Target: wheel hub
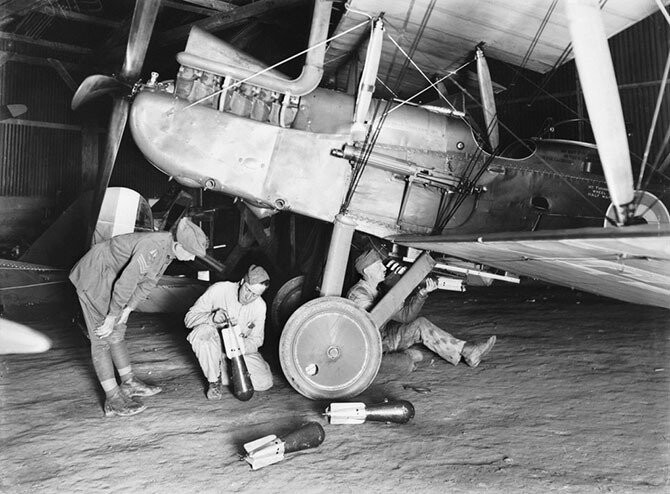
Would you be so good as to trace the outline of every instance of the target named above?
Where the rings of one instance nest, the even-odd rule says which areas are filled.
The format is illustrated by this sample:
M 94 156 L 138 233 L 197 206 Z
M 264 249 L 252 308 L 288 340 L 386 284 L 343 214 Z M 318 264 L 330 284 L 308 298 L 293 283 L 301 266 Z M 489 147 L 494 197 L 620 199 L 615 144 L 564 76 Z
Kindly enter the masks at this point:
M 339 358 L 340 356 L 340 348 L 336 346 L 330 346 L 327 351 L 326 353 L 330 359 L 335 360 Z

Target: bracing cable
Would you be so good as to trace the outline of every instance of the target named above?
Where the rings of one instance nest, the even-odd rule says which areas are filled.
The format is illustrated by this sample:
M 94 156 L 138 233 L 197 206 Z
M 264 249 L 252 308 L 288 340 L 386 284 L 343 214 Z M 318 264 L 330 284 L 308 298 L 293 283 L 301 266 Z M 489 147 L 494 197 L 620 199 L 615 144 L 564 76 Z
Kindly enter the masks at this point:
M 535 151 L 509 127 L 499 120 L 500 125 L 515 139 L 525 148 L 530 152 Z M 593 206 L 594 210 L 600 212 L 599 208 L 586 196 L 569 181 L 565 180 L 565 183 L 571 188 L 590 205 Z M 545 159 L 541 155 L 536 155 L 536 158 L 540 160 L 548 169 L 560 176 L 562 175 Z M 475 104 L 481 107 L 481 103 L 471 94 L 467 91 L 465 91 L 466 96 L 470 98 Z
M 662 103 L 664 96 L 670 70 L 670 52 L 669 50 L 660 86 L 656 104 L 651 123 L 640 169 L 637 184 L 637 190 L 641 186 L 643 177 L 649 154 L 650 149 Z
M 375 111 L 360 153 L 354 161 L 354 167 L 352 179 L 349 186 L 343 203 L 341 207 L 341 212 L 346 212 L 348 209 L 369 157 L 373 150 L 384 123 L 389 109 L 392 103 L 390 100 L 386 100 L 384 111 L 382 111 L 381 117 L 377 118 L 381 105 L 381 100 L 378 100 L 375 107 Z M 413 55 L 424 32 L 435 6 L 436 0 L 431 0 L 425 12 L 420 25 L 409 52 Z M 398 89 L 402 83 L 404 76 L 409 65 L 409 61 L 405 60 L 397 78 L 392 92 L 397 93 Z

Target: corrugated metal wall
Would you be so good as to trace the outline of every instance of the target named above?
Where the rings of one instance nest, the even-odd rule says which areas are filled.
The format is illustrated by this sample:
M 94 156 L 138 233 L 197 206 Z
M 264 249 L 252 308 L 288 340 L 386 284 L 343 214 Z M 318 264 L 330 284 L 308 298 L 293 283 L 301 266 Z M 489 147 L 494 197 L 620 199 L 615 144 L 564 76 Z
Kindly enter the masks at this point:
M 65 207 L 75 199 L 81 191 L 82 181 L 82 146 L 81 127 L 82 113 L 75 113 L 70 108 L 72 92 L 52 67 L 32 64 L 21 61 L 8 61 L 0 67 L 0 104 L 26 104 L 28 112 L 18 117 L 23 123 L 8 121 L 0 122 L 0 196 L 58 196 L 58 203 Z M 135 146 L 127 131 L 122 144 L 110 185 L 121 185 L 135 189 L 147 197 L 157 197 L 166 190 L 167 177 L 147 163 Z M 100 111 L 99 126 L 100 130 L 99 149 L 103 150 L 108 106 L 103 103 L 90 112 Z M 0 47 L 9 50 L 13 49 L 4 41 Z M 39 58 L 33 47 L 30 56 Z
M 610 47 L 620 92 L 624 117 L 629 135 L 629 143 L 635 168 L 641 162 L 660 86 L 660 82 L 670 47 L 670 28 L 660 12 L 648 17 L 634 26 L 610 39 Z M 518 75 L 513 86 L 509 86 L 515 75 L 513 68 L 496 66 L 495 80 L 508 85 L 508 93 L 499 95 L 499 110 L 501 121 L 508 125 L 513 132 L 522 137 L 539 136 L 548 126 L 548 117 L 554 124 L 579 117 L 579 111 L 576 69 L 572 60 L 556 71 L 542 91 Z M 650 161 L 655 158 L 666 130 L 670 124 L 670 90 L 667 90 L 652 143 Z M 568 139 L 580 139 L 578 123 L 571 122 L 556 126 L 554 137 Z M 587 122 L 583 127 L 581 137 L 590 142 L 594 141 Z M 537 84 L 542 85 L 543 78 L 525 74 Z M 584 107 L 581 116 L 587 120 L 588 116 Z M 505 140 L 512 141 L 508 133 Z
M 79 192 L 81 151 L 81 135 L 79 131 L 74 131 L 13 125 L 1 125 L 0 130 L 1 134 L 0 149 L 2 160 L 0 164 L 0 196 L 44 196 L 57 195 L 64 199 L 75 196 Z
M 80 173 L 81 149 L 81 133 L 75 121 L 69 118 L 69 102 L 67 98 L 67 89 L 54 70 L 48 67 L 36 66 L 11 61 L 4 64 L 0 70 L 0 102 L 4 104 L 25 104 L 29 110 L 19 119 L 40 122 L 65 124 L 63 129 L 26 125 L 5 121 L 0 124 L 0 196 L 26 196 L 59 194 L 70 195 L 77 192 Z

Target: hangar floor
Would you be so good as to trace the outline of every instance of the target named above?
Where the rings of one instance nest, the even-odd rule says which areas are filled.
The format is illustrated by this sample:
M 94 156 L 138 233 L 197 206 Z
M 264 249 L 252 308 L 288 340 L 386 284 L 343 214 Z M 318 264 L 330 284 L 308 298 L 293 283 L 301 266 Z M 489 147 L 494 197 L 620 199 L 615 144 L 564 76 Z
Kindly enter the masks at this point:
M 328 425 L 321 414 L 327 404 L 309 401 L 294 391 L 277 371 L 274 388 L 242 403 L 229 396 L 219 403 L 205 400 L 202 378 L 178 318 L 138 314 L 131 316 L 128 341 L 137 373 L 164 386 L 164 393 L 146 399 L 148 410 L 126 420 L 102 418 L 102 394 L 95 381 L 86 342 L 65 316 L 33 315 L 31 325 L 52 337 L 55 346 L 46 354 L 0 356 L 0 458 L 0 492 L 586 492 L 668 492 L 670 484 L 670 322 L 667 310 L 635 306 L 560 289 L 534 286 L 509 290 L 472 291 L 465 294 L 435 293 L 429 299 L 424 314 L 458 336 L 483 337 L 495 332 L 499 341 L 487 360 L 474 370 L 463 364 L 454 367 L 426 352 L 414 373 L 404 373 L 399 359 L 386 359 L 381 375 L 360 401 L 380 401 L 385 397 L 411 400 L 417 415 L 408 425 L 373 423 L 345 426 Z M 327 435 L 320 447 L 291 454 L 283 462 L 254 471 L 238 457 L 243 443 L 271 433 L 285 434 L 306 420 L 321 422 Z

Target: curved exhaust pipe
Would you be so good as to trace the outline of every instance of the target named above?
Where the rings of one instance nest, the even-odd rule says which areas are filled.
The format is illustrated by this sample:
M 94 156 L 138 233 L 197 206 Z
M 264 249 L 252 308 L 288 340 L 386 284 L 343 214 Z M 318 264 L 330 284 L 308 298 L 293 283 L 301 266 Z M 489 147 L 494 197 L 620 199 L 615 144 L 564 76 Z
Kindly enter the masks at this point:
M 256 75 L 260 71 L 265 70 L 266 66 L 249 56 L 242 53 L 231 45 L 212 36 L 208 37 L 201 30 L 197 31 L 193 28 L 190 35 L 206 39 L 210 48 L 215 44 L 217 49 L 197 49 L 191 41 L 190 36 L 186 51 L 177 54 L 177 61 L 182 65 L 239 80 L 250 79 L 248 83 L 273 91 L 290 94 L 294 96 L 303 96 L 313 91 L 319 84 L 322 78 L 326 47 L 324 42 L 327 38 L 332 6 L 332 0 L 316 0 L 315 2 L 308 47 L 315 47 L 307 52 L 305 63 L 299 77 L 292 80 L 288 79 L 275 71 L 269 71 Z M 201 54 L 211 55 L 213 51 L 219 55 L 216 61 Z

